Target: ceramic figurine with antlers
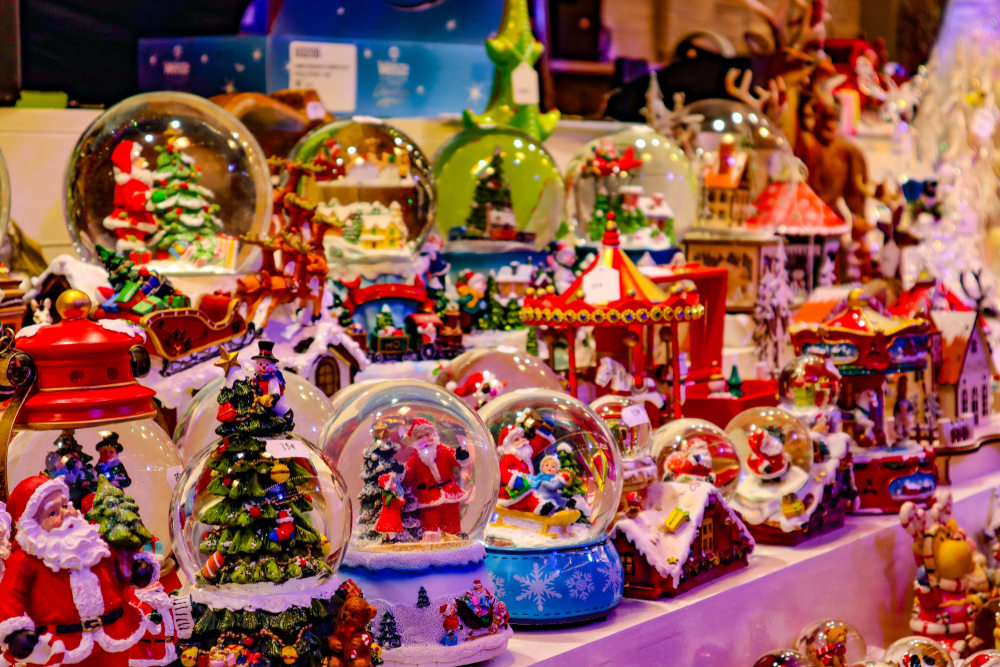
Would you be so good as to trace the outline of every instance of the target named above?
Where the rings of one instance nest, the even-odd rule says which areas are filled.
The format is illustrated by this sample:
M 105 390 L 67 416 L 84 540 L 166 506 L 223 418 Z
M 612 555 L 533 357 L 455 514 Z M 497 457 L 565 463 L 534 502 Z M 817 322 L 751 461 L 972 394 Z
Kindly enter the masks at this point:
M 987 598 L 988 584 L 983 567 L 986 558 L 977 551 L 975 543 L 951 517 L 953 499 L 948 491 L 939 490 L 935 493 L 933 505 L 926 511 L 909 502 L 905 503 L 900 510 L 900 520 L 904 528 L 914 539 L 913 551 L 918 567 L 914 584 L 915 598 L 909 627 L 914 634 L 930 638 L 947 647 L 955 659 L 959 657 L 972 633 L 976 614 Z

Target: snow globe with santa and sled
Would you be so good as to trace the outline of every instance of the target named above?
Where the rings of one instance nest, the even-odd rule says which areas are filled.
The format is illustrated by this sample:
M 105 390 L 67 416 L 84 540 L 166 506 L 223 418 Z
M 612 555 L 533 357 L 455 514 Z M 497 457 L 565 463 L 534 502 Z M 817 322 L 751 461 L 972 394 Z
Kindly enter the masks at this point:
M 602 418 L 587 405 L 568 395 L 548 390 L 524 389 L 500 396 L 480 409 L 480 414 L 496 440 L 500 457 L 500 494 L 485 534 L 487 565 L 499 599 L 506 603 L 513 624 L 520 625 L 566 624 L 603 618 L 620 602 L 622 594 L 622 565 L 605 532 L 617 513 L 622 489 L 622 462 L 615 439 Z
M 252 248 L 241 244 L 241 236 L 258 234 L 271 209 L 272 192 L 266 157 L 253 136 L 236 117 L 204 98 L 177 92 L 150 92 L 127 98 L 101 114 L 84 132 L 73 151 L 67 170 L 65 211 L 71 239 L 81 258 L 98 263 L 97 246 L 112 248 L 136 262 L 166 274 L 235 273 L 248 266 Z
M 439 386 L 416 380 L 400 380 L 390 384 L 373 381 L 356 384 L 334 398 L 332 415 L 321 435 L 321 448 L 343 474 L 355 509 L 350 547 L 341 567 L 341 575 L 358 582 L 377 611 L 375 630 L 386 665 L 462 665 L 487 659 L 504 652 L 510 635 L 507 604 L 494 595 L 494 586 L 485 564 L 486 554 L 480 540 L 497 499 L 500 478 L 498 460 L 491 436 L 478 415 L 458 397 Z
M 644 125 L 636 125 L 594 140 L 584 145 L 571 160 L 566 172 L 567 212 L 577 237 L 585 246 L 599 247 L 608 222 L 613 218 L 618 228 L 621 247 L 627 251 L 647 251 L 666 250 L 673 247 L 678 236 L 674 229 L 685 230 L 694 222 L 697 199 L 697 183 L 687 157 L 675 142 Z
M 193 456 L 176 482 L 170 506 L 170 528 L 180 566 L 191 585 L 181 592 L 188 600 L 193 628 L 178 643 L 177 651 L 186 665 L 216 657 L 235 660 L 240 655 L 254 656 L 261 664 L 318 667 L 333 659 L 349 660 L 335 620 L 347 606 L 370 608 L 364 601 L 348 602 L 360 594 L 353 582 L 337 580 L 335 574 L 345 552 L 351 529 L 351 504 L 343 479 L 316 447 L 293 435 L 294 416 L 278 390 L 261 377 L 262 366 L 241 368 L 234 357 L 219 361 L 226 382 L 216 398 L 216 443 Z M 357 657 L 370 659 L 376 648 L 367 628 L 371 613 L 356 627 L 368 652 Z

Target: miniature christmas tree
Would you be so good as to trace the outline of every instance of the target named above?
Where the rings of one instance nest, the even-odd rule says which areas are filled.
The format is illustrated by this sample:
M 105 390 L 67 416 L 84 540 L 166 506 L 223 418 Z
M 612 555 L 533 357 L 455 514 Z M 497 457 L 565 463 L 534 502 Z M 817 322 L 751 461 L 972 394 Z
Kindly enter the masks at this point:
M 430 601 L 425 587 L 421 586 L 418 592 L 418 598 L 416 606 L 419 608 L 426 608 L 430 606 Z
M 153 538 L 142 522 L 137 504 L 133 498 L 126 496 L 122 490 L 112 485 L 105 477 L 101 476 L 98 481 L 92 508 L 86 515 L 87 520 L 98 525 L 100 534 L 111 547 L 126 551 L 137 551 Z
M 71 430 L 65 430 L 55 441 L 56 450 L 47 456 L 45 475 L 51 478 L 62 477 L 70 490 L 70 499 L 75 508 L 79 509 L 82 499 L 94 490 L 97 480 L 96 473 L 92 464 L 93 457 L 85 452 L 82 447 L 76 440 Z
M 381 620 L 378 633 L 376 637 L 376 642 L 384 648 L 399 648 L 402 643 L 397 627 L 396 620 L 391 610 L 386 610 Z
M 586 492 L 586 484 L 583 478 L 583 471 L 582 467 L 576 458 L 571 447 L 565 444 L 557 447 L 557 453 L 560 465 L 560 469 L 568 470 L 573 473 L 573 481 L 559 492 L 566 498 L 572 498 L 579 495 L 585 496 Z
M 381 332 L 386 329 L 390 330 L 394 330 L 397 328 L 391 311 L 389 310 L 388 305 L 384 305 L 381 311 L 376 316 L 376 332 Z
M 544 141 L 553 131 L 561 113 L 556 109 L 542 115 L 537 102 L 537 75 L 532 68 L 544 50 L 543 44 L 535 40 L 532 32 L 527 0 L 506 0 L 500 24 L 501 28 L 496 38 L 486 40 L 487 54 L 496 66 L 491 96 L 484 114 L 475 114 L 467 108 L 462 117 L 467 128 L 489 124 L 507 125 L 521 130 L 540 141 Z M 530 97 L 532 85 L 534 89 L 533 103 L 519 95 L 526 91 Z M 515 85 L 515 79 L 526 79 L 521 85 Z
M 384 491 L 379 482 L 380 476 L 390 473 L 403 474 L 404 466 L 394 458 L 400 447 L 389 439 L 389 427 L 380 421 L 373 430 L 374 440 L 363 453 L 362 475 L 365 485 L 359 495 L 360 508 L 359 523 L 364 526 L 356 539 L 360 542 L 383 543 L 386 538 L 374 529 L 384 504 Z M 415 499 L 411 493 L 407 493 L 405 499 L 407 501 L 401 512 L 401 516 L 404 532 L 394 536 L 393 541 L 419 541 L 423 532 L 416 518 Z
M 755 328 L 753 334 L 753 339 L 756 345 L 756 357 L 767 364 L 774 376 L 782 369 L 781 356 L 789 335 L 788 330 L 792 315 L 791 304 L 793 298 L 785 265 L 786 260 L 783 245 L 779 242 L 778 251 L 761 277 L 754 309 Z
M 736 398 L 742 398 L 744 394 L 742 390 L 742 380 L 739 374 L 738 368 L 736 364 L 733 364 L 730 376 L 727 382 L 727 387 L 730 394 Z
M 470 213 L 466 221 L 466 238 L 481 238 L 487 236 L 487 205 L 494 210 L 510 209 L 512 205 L 510 186 L 503 174 L 503 160 L 500 147 L 497 146 L 489 164 L 479 174 Z
M 346 242 L 353 244 L 358 244 L 363 231 L 363 215 L 360 210 L 356 210 L 351 216 L 349 221 L 344 230 L 343 237 Z
M 601 240 L 607 228 L 607 215 L 611 210 L 608 195 L 603 193 L 598 193 L 595 198 L 594 206 L 591 218 L 587 226 L 587 233 L 591 241 L 596 242 Z

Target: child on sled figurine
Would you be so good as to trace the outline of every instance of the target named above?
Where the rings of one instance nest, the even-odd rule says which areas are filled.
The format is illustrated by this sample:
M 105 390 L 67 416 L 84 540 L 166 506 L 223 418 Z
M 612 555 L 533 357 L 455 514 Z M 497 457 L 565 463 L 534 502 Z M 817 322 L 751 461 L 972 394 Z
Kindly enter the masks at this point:
M 546 455 L 539 464 L 539 473 L 532 478 L 532 487 L 536 489 L 536 493 L 543 501 L 552 502 L 560 508 L 565 508 L 568 500 L 561 495 L 562 489 L 566 488 L 572 481 L 569 471 L 560 472 L 560 463 L 558 457 L 551 455 Z
M 285 382 L 283 376 L 276 366 L 279 360 L 273 355 L 273 349 L 274 343 L 270 341 L 258 341 L 259 353 L 251 358 L 255 361 L 255 373 L 258 395 L 263 396 L 277 396 L 274 403 L 271 407 L 274 413 L 291 421 L 293 419 L 292 412 L 287 406 L 284 400 Z

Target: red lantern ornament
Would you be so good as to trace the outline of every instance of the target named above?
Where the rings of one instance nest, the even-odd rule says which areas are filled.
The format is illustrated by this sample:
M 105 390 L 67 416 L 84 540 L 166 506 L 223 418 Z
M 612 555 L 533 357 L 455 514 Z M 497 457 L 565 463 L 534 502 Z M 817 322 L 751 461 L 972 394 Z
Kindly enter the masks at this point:
M 233 482 L 233 478 L 231 476 L 227 475 L 223 477 L 223 482 L 225 486 L 229 487 L 231 486 Z
M 261 513 L 260 508 L 256 506 L 249 507 L 248 513 L 251 517 L 255 519 L 260 517 Z
M 223 403 L 225 404 L 220 405 L 217 414 L 217 420 L 221 422 L 231 422 L 235 420 L 237 416 L 237 411 L 230 402 Z M 221 447 L 219 451 L 225 451 Z

